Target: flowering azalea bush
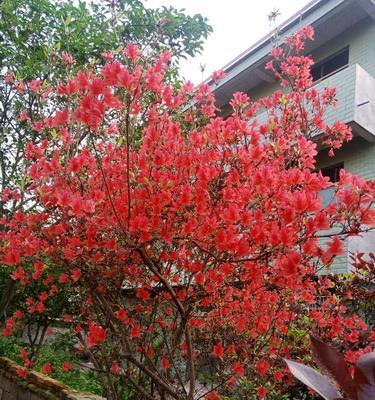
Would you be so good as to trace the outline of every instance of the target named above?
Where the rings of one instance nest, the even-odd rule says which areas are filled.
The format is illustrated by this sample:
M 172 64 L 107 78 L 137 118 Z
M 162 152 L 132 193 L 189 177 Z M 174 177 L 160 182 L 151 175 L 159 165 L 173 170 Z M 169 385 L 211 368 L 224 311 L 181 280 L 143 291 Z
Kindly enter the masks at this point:
M 108 61 L 103 68 L 83 70 L 48 91 L 44 115 L 30 127 L 37 134 L 43 133 L 47 138 L 38 145 L 30 144 L 26 147 L 28 184 L 23 188 L 30 207 L 2 220 L 0 259 L 2 263 L 12 269 L 12 278 L 22 286 L 45 288 L 27 299 L 25 311 L 17 310 L 6 320 L 3 335 L 10 335 L 26 314 L 43 314 L 60 291 L 68 289 L 80 305 L 64 318 L 81 343 L 81 351 L 88 355 L 110 399 L 119 399 L 119 387 L 127 387 L 145 399 L 219 399 L 223 395 L 229 396 L 243 377 L 253 381 L 258 398 L 266 398 L 269 385 L 282 387 L 290 378 L 279 356 L 288 357 L 291 349 L 287 342 L 290 329 L 304 312 L 318 325 L 324 323 L 333 327 L 325 333 L 332 338 L 353 335 L 368 328 L 360 319 L 326 309 L 312 309 L 321 290 L 330 285 L 329 278 L 317 283 L 315 273 L 324 267 L 329 268 L 336 256 L 343 253 L 343 239 L 374 225 L 374 184 L 342 172 L 335 193 L 337 201 L 324 208 L 319 193 L 331 183 L 316 170 L 317 143 L 312 139 L 320 133 L 323 145 L 336 148 L 351 137 L 349 128 L 338 121 L 329 127 L 324 121 L 324 111 L 335 103 L 335 90 L 329 87 L 319 94 L 313 87 L 309 71 L 312 59 L 299 55 L 304 40 L 312 37 L 312 29 L 305 28 L 287 41 L 284 47 L 273 51 L 275 61 L 269 65 L 285 88 L 252 104 L 245 93 L 235 93 L 231 102 L 233 113 L 226 119 L 216 116 L 215 100 L 207 82 L 195 88 L 189 81 L 176 89 L 166 82 L 170 53 L 146 54 L 130 43 L 120 54 L 106 53 Z M 261 124 L 255 118 L 259 110 L 268 112 L 268 121 Z M 19 194 L 17 190 L 2 193 L 5 204 Z M 209 378 L 204 386 L 197 385 L 205 370 Z M 32 363 L 25 353 L 25 368 Z M 215 73 L 214 79 L 222 79 L 222 73 Z

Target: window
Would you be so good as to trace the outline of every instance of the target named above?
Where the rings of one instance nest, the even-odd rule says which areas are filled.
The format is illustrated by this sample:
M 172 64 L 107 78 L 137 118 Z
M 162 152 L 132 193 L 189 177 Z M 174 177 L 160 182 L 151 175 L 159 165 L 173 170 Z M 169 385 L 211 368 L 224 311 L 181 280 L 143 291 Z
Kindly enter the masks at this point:
M 331 182 L 331 183 L 335 184 L 339 180 L 340 170 L 344 168 L 344 163 L 340 163 L 321 170 L 322 175 L 329 178 Z M 335 187 L 334 185 L 331 186 L 321 191 L 320 195 L 322 199 L 322 204 L 324 208 L 334 201 Z
M 344 67 L 348 65 L 349 59 L 349 47 L 345 47 L 347 48 L 341 50 L 337 53 L 327 58 L 313 66 L 311 70 L 311 74 L 314 82 L 335 72 Z
M 321 169 L 322 176 L 329 177 L 331 182 L 334 183 L 338 182 L 339 180 L 339 176 L 341 169 L 345 168 L 344 167 L 344 163 L 340 163 L 323 169 Z

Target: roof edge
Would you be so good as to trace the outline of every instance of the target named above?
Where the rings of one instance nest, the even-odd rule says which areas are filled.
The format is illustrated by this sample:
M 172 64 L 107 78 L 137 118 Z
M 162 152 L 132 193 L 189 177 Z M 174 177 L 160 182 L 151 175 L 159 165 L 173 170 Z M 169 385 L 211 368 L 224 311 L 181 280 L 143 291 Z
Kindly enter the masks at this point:
M 300 19 L 306 16 L 316 8 L 326 1 L 324 0 L 312 0 L 301 9 L 294 14 L 282 23 L 278 25 L 276 29 L 267 34 L 261 38 L 252 45 L 237 56 L 226 64 L 221 68 L 223 71 L 228 72 L 237 65 L 245 58 L 259 49 L 270 41 L 275 31 L 282 33 L 289 29 L 293 25 Z

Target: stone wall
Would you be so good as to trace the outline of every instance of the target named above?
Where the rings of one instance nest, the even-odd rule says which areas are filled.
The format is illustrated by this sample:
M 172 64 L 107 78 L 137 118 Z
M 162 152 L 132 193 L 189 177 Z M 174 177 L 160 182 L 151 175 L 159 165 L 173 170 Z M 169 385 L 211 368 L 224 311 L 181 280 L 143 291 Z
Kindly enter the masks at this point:
M 19 366 L 10 360 L 4 357 L 0 357 L 0 400 L 55 400 L 59 399 L 64 400 L 104 400 L 102 397 L 90 394 L 79 393 L 69 388 L 60 382 L 34 371 L 30 372 L 25 379 L 18 377 L 16 371 Z

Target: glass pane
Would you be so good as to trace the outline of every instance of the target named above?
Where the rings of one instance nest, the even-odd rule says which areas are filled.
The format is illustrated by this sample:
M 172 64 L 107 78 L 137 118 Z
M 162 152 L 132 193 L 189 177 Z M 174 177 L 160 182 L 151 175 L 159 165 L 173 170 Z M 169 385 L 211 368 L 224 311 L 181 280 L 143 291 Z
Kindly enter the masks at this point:
M 348 64 L 349 57 L 349 53 L 348 49 L 345 49 L 345 50 L 323 63 L 323 76 L 330 74 L 335 71 Z
M 324 208 L 326 207 L 333 202 L 337 201 L 336 200 L 334 197 L 335 191 L 335 187 L 333 184 L 332 186 L 321 191 L 320 194 L 322 200 L 322 204 Z
M 335 183 L 339 181 L 340 171 L 342 168 L 343 170 L 344 165 L 345 164 L 341 163 L 330 167 L 322 169 L 321 172 L 323 176 L 328 177 L 329 177 L 330 181 L 330 182 Z
M 313 79 L 313 81 L 315 81 L 321 78 L 322 74 L 322 66 L 323 65 L 319 64 L 315 66 L 311 69 L 311 75 Z

